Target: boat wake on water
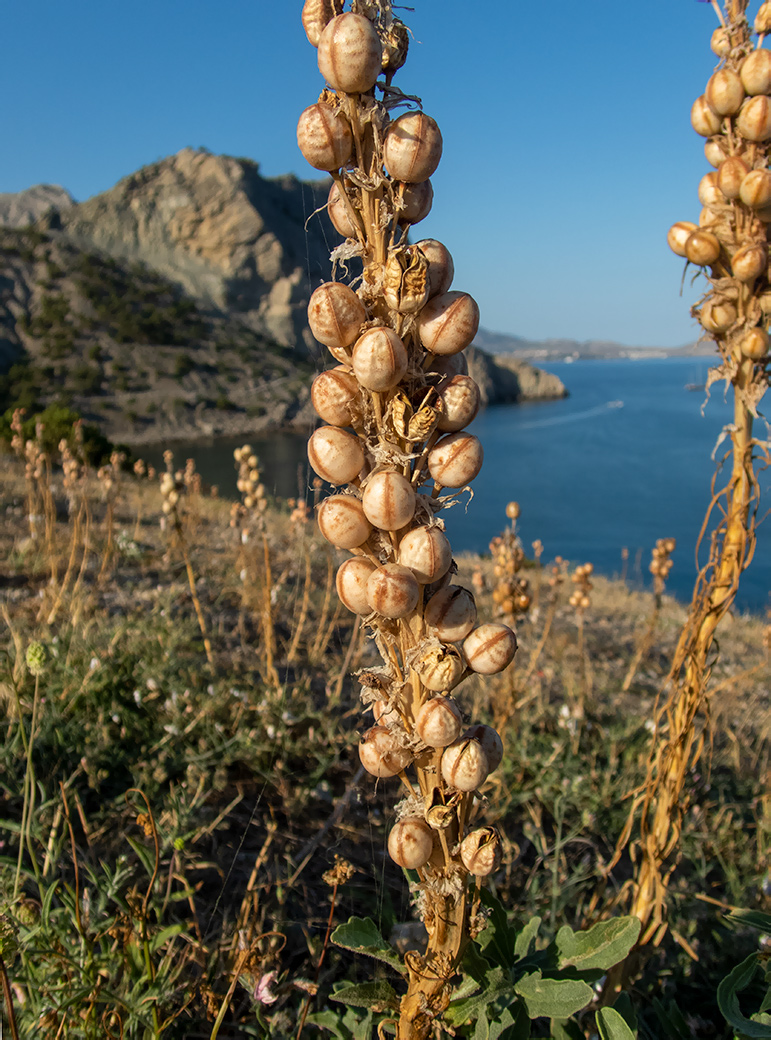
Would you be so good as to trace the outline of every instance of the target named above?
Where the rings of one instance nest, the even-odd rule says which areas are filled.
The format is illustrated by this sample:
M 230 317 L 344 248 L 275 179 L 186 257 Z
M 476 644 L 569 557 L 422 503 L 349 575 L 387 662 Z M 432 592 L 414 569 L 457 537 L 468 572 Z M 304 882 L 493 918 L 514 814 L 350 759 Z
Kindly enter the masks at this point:
M 569 414 L 536 421 L 522 423 L 519 429 L 529 429 L 553 426 L 593 418 L 604 413 L 610 409 L 618 409 L 623 408 L 624 402 L 620 400 L 613 400 L 580 412 L 574 412 Z

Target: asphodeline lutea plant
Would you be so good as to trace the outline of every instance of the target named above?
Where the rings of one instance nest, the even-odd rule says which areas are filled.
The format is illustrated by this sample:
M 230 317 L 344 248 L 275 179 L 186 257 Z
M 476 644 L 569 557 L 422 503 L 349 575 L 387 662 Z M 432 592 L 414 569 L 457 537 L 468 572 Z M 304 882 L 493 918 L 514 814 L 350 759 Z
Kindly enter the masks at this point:
M 331 221 L 346 241 L 332 253 L 333 260 L 360 261 L 362 274 L 350 284 L 334 280 L 315 288 L 307 310 L 311 332 L 329 351 L 337 365 L 319 374 L 312 385 L 312 401 L 323 423 L 310 438 L 307 454 L 317 475 L 337 490 L 319 504 L 316 520 L 325 539 L 352 554 L 338 569 L 335 582 L 342 603 L 368 625 L 384 663 L 360 675 L 364 706 L 373 710 L 376 723 L 362 735 L 359 751 L 363 767 L 376 778 L 399 777 L 405 792 L 387 841 L 391 859 L 414 874 L 413 893 L 429 937 L 425 953 L 406 954 L 407 992 L 402 996 L 396 1028 L 399 1038 L 426 1038 L 450 1001 L 454 976 L 468 941 L 484 926 L 473 881 L 491 874 L 499 863 L 501 842 L 496 829 L 476 823 L 480 787 L 502 760 L 503 748 L 498 732 L 485 724 L 465 728 L 462 710 L 451 693 L 467 675 L 500 673 L 512 660 L 518 645 L 514 632 L 502 623 L 478 623 L 473 592 L 454 583 L 452 551 L 440 515 L 480 472 L 483 454 L 479 439 L 464 431 L 479 409 L 479 388 L 468 375 L 464 353 L 478 331 L 478 305 L 468 293 L 452 290 L 453 260 L 446 246 L 432 239 L 408 244 L 408 229 L 428 214 L 432 200 L 431 178 L 442 156 L 442 137 L 436 122 L 391 82 L 407 55 L 408 31 L 385 0 L 354 0 L 347 12 L 340 3 L 306 0 L 302 20 L 327 88 L 299 117 L 297 144 L 310 164 L 334 178 L 327 206 Z

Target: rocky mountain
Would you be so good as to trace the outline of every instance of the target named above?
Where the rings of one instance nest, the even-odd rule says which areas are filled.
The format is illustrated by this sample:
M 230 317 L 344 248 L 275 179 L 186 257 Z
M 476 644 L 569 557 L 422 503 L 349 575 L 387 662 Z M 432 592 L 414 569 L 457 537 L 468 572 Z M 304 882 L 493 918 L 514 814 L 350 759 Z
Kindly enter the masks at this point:
M 660 358 L 695 355 L 700 356 L 713 354 L 712 343 L 704 341 L 688 344 L 678 348 L 669 348 L 623 345 L 615 342 L 598 340 L 578 341 L 566 338 L 539 340 L 529 340 L 522 337 L 481 329 L 475 341 L 477 346 L 496 355 L 510 355 L 534 361 L 561 360 L 569 359 Z
M 72 206 L 75 201 L 68 191 L 61 186 L 41 184 L 17 193 L 0 193 L 0 226 L 16 228 L 30 225 L 52 209 L 62 212 Z

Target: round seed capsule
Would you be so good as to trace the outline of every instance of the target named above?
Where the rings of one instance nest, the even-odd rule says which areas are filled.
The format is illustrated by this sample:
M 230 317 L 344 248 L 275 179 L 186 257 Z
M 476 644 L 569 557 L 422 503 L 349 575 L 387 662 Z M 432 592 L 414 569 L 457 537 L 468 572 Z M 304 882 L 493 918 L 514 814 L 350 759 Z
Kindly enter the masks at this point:
M 744 89 L 739 75 L 728 68 L 722 68 L 713 74 L 708 82 L 705 93 L 705 97 L 710 107 L 720 116 L 732 115 L 739 111 L 745 96 Z
M 686 257 L 691 262 L 700 266 L 704 266 L 715 262 L 720 254 L 720 243 L 716 236 L 709 232 L 698 230 L 690 235 L 686 241 L 685 248 Z
M 771 204 L 771 171 L 764 169 L 750 170 L 741 182 L 739 197 L 744 204 L 753 209 L 761 209 Z
M 327 205 L 327 211 L 331 221 L 336 230 L 345 238 L 356 238 L 357 229 L 351 218 L 349 209 L 342 196 L 338 182 L 334 181 L 330 189 Z
M 433 847 L 433 834 L 430 827 L 423 819 L 416 817 L 409 817 L 397 822 L 392 829 L 388 838 L 388 852 L 394 862 L 406 869 L 416 869 L 426 864 L 430 857 Z
M 769 342 L 769 336 L 765 329 L 756 326 L 748 331 L 741 341 L 740 347 L 742 355 L 747 358 L 754 360 L 759 360 L 765 357 L 768 352 Z
M 711 137 L 719 133 L 722 127 L 722 117 L 711 108 L 703 94 L 694 103 L 691 110 L 691 122 L 694 129 L 700 136 Z
M 407 352 L 401 339 L 394 331 L 386 327 L 375 327 L 367 330 L 355 343 L 352 354 L 352 366 L 358 382 L 367 389 L 377 392 L 385 392 L 396 386 L 406 374 L 408 363 Z
M 455 375 L 468 375 L 468 360 L 463 352 L 452 355 L 435 355 L 431 361 L 430 372 L 435 373 L 448 380 Z
M 429 600 L 425 607 L 424 616 L 427 625 L 434 630 L 439 639 L 445 642 L 456 642 L 465 638 L 471 631 L 476 623 L 477 613 L 474 598 L 471 592 L 463 587 L 451 585 L 437 591 Z
M 365 307 L 357 295 L 345 284 L 338 282 L 327 282 L 317 288 L 310 297 L 308 308 L 308 320 L 312 334 L 317 340 L 331 349 L 343 349 L 352 345 L 358 337 L 361 326 L 367 319 Z
M 364 464 L 364 455 L 359 441 L 357 437 L 337 427 L 327 426 L 315 430 L 308 442 L 308 457 L 312 467 L 319 477 L 331 484 L 338 485 L 351 481 L 358 475 Z
M 452 550 L 446 535 L 437 527 L 417 527 L 404 536 L 400 544 L 398 558 L 401 565 L 410 569 L 419 583 L 430 584 L 442 577 L 448 570 L 452 562 Z
M 771 32 L 771 2 L 764 0 L 757 12 L 753 25 L 755 33 L 765 35 Z
M 461 842 L 460 849 L 461 860 L 469 873 L 479 877 L 489 876 L 500 865 L 501 855 L 501 840 L 494 827 L 485 827 L 473 831 Z
M 351 155 L 353 144 L 352 132 L 349 125 L 340 111 L 325 103 L 319 102 L 305 109 L 300 116 L 297 127 L 297 143 L 306 161 L 316 169 L 327 171 L 337 170 L 346 164 Z
M 351 94 L 367 92 L 373 87 L 381 70 L 382 58 L 382 47 L 377 33 L 372 24 L 366 17 L 350 13 L 343 13 L 332 19 L 322 32 L 318 44 L 318 65 L 323 78 L 336 90 Z
M 445 487 L 456 488 L 463 487 L 475 478 L 481 469 L 483 461 L 483 451 L 481 443 L 474 435 L 458 432 L 449 434 L 441 439 L 430 452 L 428 458 L 429 473 L 435 482 Z
M 699 320 L 706 331 L 715 334 L 723 333 L 733 325 L 737 318 L 737 309 L 731 302 L 719 300 L 707 300 L 702 307 L 699 316 Z
M 474 299 L 469 294 L 457 291 L 450 291 L 431 299 L 420 314 L 419 323 L 419 333 L 422 344 L 431 354 L 450 355 L 461 351 L 471 344 L 478 331 L 479 323 L 479 308 Z
M 756 96 L 748 99 L 743 106 L 736 120 L 736 127 L 741 135 L 746 139 L 755 142 L 762 142 L 771 138 L 771 102 L 767 96 Z
M 322 31 L 334 15 L 331 0 L 305 0 L 302 11 L 301 20 L 309 41 L 313 46 L 317 48 Z
M 401 195 L 402 207 L 399 211 L 399 222 L 413 224 L 420 222 L 428 215 L 432 207 L 433 197 L 433 189 L 429 179 L 416 184 L 403 184 L 403 190 Z
M 478 674 L 495 674 L 505 669 L 512 661 L 517 649 L 517 641 L 515 633 L 506 625 L 494 623 L 486 623 L 473 630 L 463 643 L 463 648 L 469 667 Z
M 395 776 L 405 768 L 412 760 L 412 754 L 405 748 L 398 744 L 391 730 L 384 726 L 377 725 L 364 732 L 359 745 L 359 756 L 362 764 L 367 771 L 374 776 L 383 778 Z
M 350 426 L 352 419 L 350 406 L 359 394 L 359 386 L 354 376 L 343 365 L 321 373 L 314 380 L 311 386 L 311 398 L 313 406 L 320 418 L 331 425 L 341 427 Z
M 355 614 L 365 615 L 372 613 L 366 594 L 367 583 L 372 573 L 377 569 L 377 565 L 366 558 L 357 556 L 347 560 L 338 568 L 336 579 L 336 586 L 337 594 L 344 606 Z
M 749 170 L 747 163 L 737 156 L 732 156 L 721 162 L 717 172 L 717 186 L 724 197 L 730 200 L 738 198 L 740 194 L 741 185 Z
M 479 386 L 472 378 L 466 375 L 457 375 L 452 378 L 439 389 L 439 397 L 442 407 L 442 411 L 437 425 L 439 430 L 443 432 L 456 432 L 465 428 L 475 417 L 479 410 L 481 400 Z
M 447 292 L 450 288 L 454 275 L 454 264 L 449 250 L 440 242 L 434 239 L 424 239 L 415 244 L 422 251 L 429 263 L 428 273 L 429 293 L 429 299 Z
M 733 274 L 739 281 L 746 283 L 752 282 L 764 272 L 768 265 L 768 249 L 761 246 L 745 246 L 737 251 L 732 257 L 731 266 Z
M 352 549 L 361 546 L 368 538 L 372 530 L 371 525 L 364 514 L 360 500 L 350 495 L 334 495 L 323 500 L 317 509 L 317 522 L 321 533 L 325 539 L 337 547 L 345 549 Z
M 416 505 L 416 495 L 411 483 L 401 474 L 395 471 L 381 471 L 370 477 L 362 496 L 363 509 L 367 518 L 373 525 L 381 530 L 396 531 L 405 526 L 413 517 Z
M 487 757 L 489 769 L 491 773 L 497 769 L 503 759 L 503 744 L 500 736 L 492 726 L 478 724 L 467 729 L 462 735 L 462 739 L 476 740 L 481 746 Z
M 670 247 L 678 256 L 685 257 L 685 244 L 691 233 L 697 229 L 697 225 L 689 221 L 682 221 L 674 223 L 667 234 L 667 241 Z
M 367 582 L 367 599 L 371 609 L 384 617 L 396 619 L 405 617 L 413 612 L 417 604 L 419 596 L 419 585 L 411 570 L 399 564 L 389 563 L 373 571 Z
M 717 184 L 718 175 L 716 171 L 711 171 L 702 178 L 699 184 L 698 192 L 698 196 L 703 206 L 713 208 L 718 206 L 724 204 L 725 200 Z
M 710 45 L 713 52 L 720 57 L 725 57 L 731 51 L 731 46 L 728 34 L 724 27 L 718 27 L 712 34 Z
M 714 167 L 718 167 L 723 160 L 728 156 L 725 147 L 725 143 L 721 137 L 716 137 L 705 142 L 704 150 L 707 161 Z
M 419 737 L 426 745 L 436 748 L 445 747 L 453 743 L 459 736 L 462 726 L 462 719 L 460 710 L 452 699 L 442 696 L 437 696 L 425 702 L 419 710 L 415 719 L 415 727 Z
M 489 766 L 486 756 L 480 744 L 473 740 L 465 740 L 461 738 L 443 750 L 441 761 L 441 773 L 447 784 L 459 790 L 468 792 L 476 790 L 488 776 Z
M 432 176 L 440 162 L 442 151 L 442 135 L 436 122 L 429 116 L 421 112 L 410 112 L 401 116 L 392 123 L 386 133 L 383 150 L 383 159 L 386 170 L 392 179 L 412 183 L 423 182 Z
M 771 51 L 760 48 L 752 51 L 742 64 L 740 71 L 741 82 L 747 94 L 751 96 L 768 94 L 771 90 Z
M 464 666 L 459 653 L 453 646 L 441 646 L 428 651 L 422 656 L 416 668 L 423 684 L 426 688 L 434 692 L 442 692 L 450 690 L 460 681 L 464 671 Z

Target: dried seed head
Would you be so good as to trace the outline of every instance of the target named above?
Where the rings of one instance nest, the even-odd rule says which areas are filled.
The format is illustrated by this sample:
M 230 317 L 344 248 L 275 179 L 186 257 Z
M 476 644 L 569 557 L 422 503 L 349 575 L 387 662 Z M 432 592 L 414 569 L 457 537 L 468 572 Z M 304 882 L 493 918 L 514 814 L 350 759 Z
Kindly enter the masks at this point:
M 388 838 L 388 852 L 393 861 L 403 868 L 410 869 L 416 869 L 424 865 L 429 860 L 433 847 L 433 834 L 430 827 L 423 819 L 416 817 L 409 817 L 397 822 L 392 829 Z
M 713 52 L 720 57 L 725 57 L 730 53 L 731 47 L 729 36 L 725 28 L 719 27 L 713 31 L 710 45 Z
M 471 344 L 478 331 L 479 323 L 479 308 L 474 299 L 469 294 L 457 291 L 450 291 L 430 300 L 421 313 L 419 320 L 419 334 L 423 346 L 432 353 L 443 355 L 457 354 Z
M 741 185 L 749 170 L 747 163 L 737 156 L 731 156 L 721 162 L 717 172 L 717 186 L 724 197 L 730 200 L 738 198 L 740 194 Z
M 465 740 L 461 738 L 444 749 L 441 760 L 441 772 L 444 779 L 447 784 L 459 790 L 468 792 L 476 790 L 488 776 L 489 766 L 486 756 L 480 744 L 473 740 Z
M 300 116 L 297 127 L 297 143 L 306 161 L 316 169 L 327 171 L 337 170 L 348 162 L 351 155 L 353 144 L 352 132 L 348 123 L 340 111 L 322 101 L 306 108 Z
M 389 563 L 373 571 L 367 582 L 367 599 L 372 610 L 384 617 L 396 619 L 405 617 L 413 612 L 417 604 L 419 596 L 419 585 L 412 571 L 407 567 L 394 563 Z
M 720 253 L 720 242 L 714 234 L 700 230 L 691 233 L 685 244 L 685 253 L 688 260 L 696 265 L 703 266 L 715 263 Z
M 436 748 L 445 747 L 453 743 L 459 736 L 462 726 L 462 719 L 460 710 L 452 699 L 442 696 L 432 698 L 424 703 L 418 712 L 415 719 L 415 727 L 419 737 L 428 746 Z
M 462 740 L 470 739 L 479 742 L 487 757 L 490 774 L 497 769 L 503 759 L 503 745 L 500 735 L 492 726 L 479 724 L 468 728 L 462 735 Z
M 463 663 L 457 650 L 451 646 L 441 646 L 432 648 L 423 654 L 416 666 L 417 671 L 424 686 L 433 692 L 443 692 L 451 690 L 460 680 L 464 671 Z
M 406 246 L 392 250 L 385 264 L 383 284 L 383 296 L 389 309 L 406 314 L 415 313 L 423 307 L 429 295 L 429 283 L 428 279 L 429 267 L 428 261 L 421 251 L 414 246 Z
M 366 593 L 367 583 L 373 572 L 377 569 L 377 565 L 364 557 L 358 556 L 347 560 L 338 568 L 336 579 L 336 588 L 338 596 L 346 608 L 357 614 L 366 615 L 372 612 Z
M 318 507 L 317 522 L 322 536 L 335 546 L 345 549 L 352 549 L 361 546 L 368 538 L 372 530 L 371 525 L 364 514 L 360 500 L 350 495 L 336 495 L 324 499 Z
M 416 184 L 402 184 L 402 191 L 401 195 L 402 207 L 399 211 L 399 219 L 400 223 L 416 224 L 427 216 L 432 208 L 433 196 L 433 189 L 429 179 Z
M 443 642 L 455 642 L 465 638 L 472 631 L 477 619 L 477 611 L 472 593 L 463 587 L 450 585 L 436 592 L 429 600 L 425 607 L 424 620 Z
M 462 487 L 469 483 L 478 475 L 483 463 L 483 451 L 481 443 L 474 435 L 461 432 L 449 434 L 438 441 L 434 448 L 429 452 L 428 461 L 430 475 L 437 483 L 445 487 L 456 488 Z
M 359 754 L 362 765 L 372 775 L 383 778 L 394 776 L 403 770 L 412 760 L 412 755 L 408 750 L 398 744 L 393 734 L 387 727 L 377 725 L 364 732 L 359 745 Z
M 477 876 L 488 876 L 498 867 L 501 857 L 501 842 L 497 831 L 492 827 L 484 827 L 471 832 L 462 842 L 460 846 L 460 854 L 463 864 L 470 873 Z
M 374 85 L 382 68 L 382 47 L 378 35 L 371 22 L 363 16 L 345 12 L 332 19 L 324 29 L 318 43 L 318 67 L 326 81 L 336 90 L 351 94 L 368 92 Z
M 727 301 L 718 298 L 706 300 L 699 314 L 699 319 L 703 327 L 710 333 L 717 334 L 725 332 L 733 325 L 737 318 L 737 309 L 733 304 Z
M 771 52 L 760 48 L 752 51 L 745 59 L 740 70 L 741 82 L 747 94 L 751 96 L 768 94 L 771 90 Z
M 391 179 L 412 183 L 420 183 L 430 178 L 438 166 L 442 152 L 442 137 L 438 125 L 431 117 L 422 112 L 408 112 L 396 119 L 389 127 L 386 134 L 383 149 L 384 165 Z
M 768 352 L 769 342 L 769 336 L 765 329 L 760 327 L 756 327 L 749 330 L 742 338 L 740 345 L 741 354 L 745 357 L 754 360 L 759 360 L 765 357 Z
M 719 133 L 722 127 L 722 117 L 711 108 L 705 96 L 701 95 L 694 103 L 691 110 L 691 122 L 694 129 L 700 136 L 711 137 Z
M 395 471 L 387 470 L 378 472 L 371 476 L 363 493 L 362 502 L 365 514 L 373 525 L 381 530 L 396 531 L 405 526 L 413 517 L 416 505 L 416 496 L 412 485 L 402 474 Z
M 383 30 L 381 39 L 383 47 L 382 62 L 383 72 L 392 74 L 402 67 L 406 60 L 409 47 L 409 32 L 406 26 L 398 19 L 394 19 L 390 26 Z
M 734 277 L 745 283 L 751 283 L 765 271 L 768 265 L 768 251 L 767 247 L 749 245 L 739 249 L 732 257 L 731 266 Z
M 305 0 L 301 17 L 303 26 L 310 43 L 316 48 L 323 30 L 334 15 L 338 13 L 339 1 L 335 4 L 332 0 Z
M 338 282 L 327 282 L 317 288 L 311 296 L 308 306 L 308 321 L 314 337 L 329 348 L 339 350 L 351 346 L 357 338 L 362 324 L 368 319 L 364 305 L 357 295 L 345 284 Z
M 479 674 L 495 674 L 505 669 L 512 661 L 517 649 L 517 641 L 515 633 L 506 625 L 494 623 L 486 623 L 473 630 L 463 643 L 463 649 L 470 668 Z
M 357 234 L 357 229 L 352 220 L 349 209 L 341 194 L 339 184 L 335 180 L 330 189 L 327 205 L 327 211 L 331 221 L 336 230 L 345 238 L 355 238 Z
M 472 378 L 466 375 L 457 375 L 452 378 L 439 389 L 439 397 L 442 407 L 438 425 L 439 430 L 446 432 L 456 432 L 465 428 L 475 417 L 478 413 L 481 401 L 479 386 Z
M 739 197 L 744 204 L 753 209 L 761 209 L 771 204 L 771 172 L 766 169 L 756 169 L 749 172 L 744 178 L 740 187 Z
M 312 467 L 319 477 L 331 484 L 340 485 L 351 481 L 358 475 L 364 464 L 364 455 L 358 438 L 342 429 L 332 426 L 326 426 L 318 429 L 313 433 L 308 443 L 308 457 Z
M 385 392 L 396 386 L 406 374 L 408 363 L 408 356 L 402 340 L 392 329 L 383 326 L 369 329 L 355 342 L 352 354 L 352 365 L 354 373 L 360 384 L 370 391 Z
M 415 244 L 420 249 L 429 263 L 428 274 L 429 291 L 428 296 L 432 298 L 443 294 L 449 290 L 454 276 L 454 264 L 449 250 L 440 242 L 434 239 L 424 239 Z
M 766 96 L 756 96 L 748 99 L 742 107 L 736 120 L 735 126 L 739 133 L 747 140 L 755 142 L 762 142 L 771 138 L 771 100 Z
M 720 116 L 732 115 L 739 111 L 745 95 L 741 80 L 738 74 L 727 68 L 721 68 L 711 76 L 706 88 L 705 95 L 708 105 Z
M 721 137 L 715 137 L 705 142 L 705 156 L 708 162 L 714 167 L 718 167 L 723 160 L 727 157 L 727 153 L 725 140 Z
M 716 171 L 711 171 L 702 178 L 699 184 L 698 192 L 698 196 L 703 206 L 714 208 L 724 204 L 725 200 L 717 184 L 718 174 Z
M 430 584 L 442 577 L 448 570 L 452 562 L 452 550 L 446 535 L 437 527 L 417 527 L 405 535 L 401 540 L 398 557 L 400 564 L 410 569 L 419 583 Z
M 313 407 L 322 420 L 334 426 L 343 427 L 350 426 L 352 419 L 350 406 L 359 394 L 359 387 L 355 377 L 343 365 L 321 373 L 314 380 L 311 387 L 311 396 Z
M 689 237 L 693 231 L 697 230 L 697 225 L 689 221 L 681 221 L 673 224 L 668 233 L 667 237 L 667 241 L 673 252 L 682 257 L 686 257 L 685 245 Z
M 755 33 L 765 35 L 771 32 L 771 3 L 767 0 L 760 5 L 756 15 L 753 26 Z

